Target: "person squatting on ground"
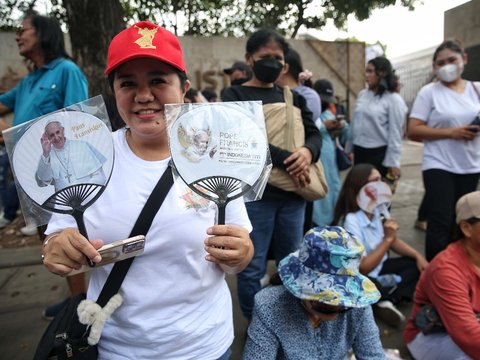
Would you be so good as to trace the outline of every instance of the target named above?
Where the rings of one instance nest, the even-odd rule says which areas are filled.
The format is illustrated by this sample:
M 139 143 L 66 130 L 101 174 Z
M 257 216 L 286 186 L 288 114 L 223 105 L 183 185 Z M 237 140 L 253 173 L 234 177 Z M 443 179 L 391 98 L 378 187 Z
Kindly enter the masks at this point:
M 480 83 L 464 80 L 462 74 L 468 56 L 457 42 L 449 40 L 441 44 L 435 51 L 433 57 L 433 69 L 439 81 L 425 85 L 419 92 L 414 102 L 408 124 L 408 135 L 424 141 L 424 146 L 422 166 L 427 220 L 425 247 L 426 258 L 430 260 L 454 240 L 455 218 L 455 203 L 462 195 L 476 190 L 480 176 L 480 139 L 478 135 L 480 118 L 475 126 L 472 122 L 480 115 Z
M 458 228 L 458 240 L 452 243 L 435 257 L 427 268 L 422 274 L 416 288 L 413 309 L 404 332 L 404 338 L 408 348 L 415 359 L 422 360 L 480 359 L 480 192 L 476 191 L 460 197 L 456 205 L 456 221 Z M 421 307 L 428 304 L 432 304 L 439 315 L 444 326 L 444 331 L 424 335 L 414 324 L 413 320 L 418 313 Z
M 246 204 L 249 217 L 252 222 L 253 228 L 251 235 L 255 250 L 255 254 L 253 259 L 245 270 L 238 274 L 238 294 L 241 308 L 244 315 L 247 319 L 251 318 L 255 294 L 261 289 L 260 281 L 266 272 L 267 254 L 271 244 L 277 264 L 284 257 L 299 247 L 304 230 L 306 200 L 293 192 L 288 192 L 268 184 L 261 200 Z M 253 78 L 239 86 L 233 86 L 225 90 L 222 95 L 222 101 L 238 101 L 261 100 L 264 104 L 278 104 L 286 109 L 283 90 L 274 83 L 285 70 L 285 55 L 289 49 L 288 43 L 281 35 L 271 29 L 261 29 L 251 35 L 246 44 L 246 63 L 253 68 Z M 321 145 L 321 136 L 312 119 L 312 114 L 308 108 L 303 97 L 293 92 L 293 104 L 301 114 L 305 131 L 305 145 L 292 152 L 288 150 L 269 144 L 269 148 L 272 159 L 273 166 L 288 172 L 295 184 L 300 187 L 306 186 L 309 181 L 309 165 L 319 160 Z M 286 115 L 286 110 L 281 112 Z
M 234 274 L 242 270 L 252 260 L 253 246 L 248 234 L 251 228 L 243 200 L 237 199 L 229 203 L 226 214 L 226 225 L 215 225 L 217 207 L 211 202 L 199 202 L 204 206 L 193 208 L 183 200 L 191 190 L 184 184 L 179 183 L 172 187 L 157 214 L 147 235 L 145 252 L 136 258 L 122 284 L 120 291 L 124 302 L 106 323 L 98 347 L 100 359 L 228 359 L 234 335 L 231 296 L 225 280 L 225 272 Z M 100 198 L 85 212 L 84 219 L 91 242 L 80 235 L 71 216 L 54 214 L 47 230 L 49 242 L 43 249 L 45 266 L 52 272 L 64 275 L 86 263 L 85 256 L 97 263 L 101 259 L 97 249 L 103 245 L 127 237 L 152 190 L 164 172 L 169 170 L 170 154 L 164 112 L 164 104 L 181 103 L 190 85 L 186 75 L 186 68 L 178 38 L 165 29 L 144 20 L 116 34 L 109 47 L 106 74 L 114 93 L 119 113 L 127 126 L 113 133 L 116 160 L 109 184 Z M 106 266 L 92 269 L 87 298 L 96 300 L 112 266 Z M 145 32 L 152 35 L 148 38 L 144 37 Z
M 427 268 L 428 262 L 421 254 L 399 238 L 397 233 L 399 228 L 398 223 L 393 219 L 383 220 L 378 207 L 374 209 L 373 213 L 369 213 L 361 209 L 357 202 L 357 197 L 361 189 L 368 183 L 381 181 L 381 174 L 371 164 L 358 164 L 353 167 L 347 175 L 341 190 L 335 210 L 334 223 L 342 226 L 357 237 L 366 248 L 360 263 L 360 272 L 372 279 L 381 293 L 382 297 L 376 308 L 385 321 L 394 326 L 399 326 L 405 319 L 402 313 L 393 306 L 404 300 L 412 301 L 415 288 L 420 272 Z M 390 286 L 381 286 L 382 275 L 393 275 L 400 276 L 400 281 Z M 389 257 L 389 251 L 395 252 L 400 257 Z
M 407 107 L 404 101 L 398 93 L 399 89 L 399 83 L 389 60 L 383 57 L 376 57 L 367 63 L 365 75 L 368 88 L 361 91 L 357 98 L 351 124 L 350 139 L 346 147 L 347 152 L 353 152 L 354 164 L 367 163 L 374 165 L 384 178 L 388 175 L 393 179 L 397 179 L 401 176 L 400 165 L 401 147 L 403 136 L 403 129 L 406 118 Z
M 265 360 L 346 359 L 351 348 L 357 360 L 385 359 L 379 335 L 379 331 L 375 323 L 370 305 L 379 300 L 380 294 L 371 281 L 359 273 L 359 264 L 363 249 L 362 244 L 351 234 L 340 227 L 316 227 L 307 232 L 299 250 L 284 258 L 278 266 L 279 276 L 283 282 L 283 286 L 269 286 L 256 294 L 252 322 L 249 329 L 243 358 L 246 360 L 259 359 Z
M 107 160 L 100 152 L 87 142 L 79 140 L 70 140 L 65 137 L 64 127 L 60 121 L 49 121 L 45 127 L 45 131 L 40 140 L 43 152 L 40 158 L 35 176 L 39 186 L 44 187 L 52 184 L 57 192 L 68 186 L 87 183 L 103 185 L 107 182 L 102 166 Z

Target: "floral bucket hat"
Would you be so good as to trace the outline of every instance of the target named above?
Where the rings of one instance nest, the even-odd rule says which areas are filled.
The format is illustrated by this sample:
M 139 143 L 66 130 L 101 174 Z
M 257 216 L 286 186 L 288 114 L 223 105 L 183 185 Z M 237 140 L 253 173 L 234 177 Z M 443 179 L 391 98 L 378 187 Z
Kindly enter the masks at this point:
M 302 242 L 300 249 L 284 258 L 279 264 L 278 268 L 280 276 L 286 289 L 296 297 L 301 299 L 318 301 L 325 304 L 334 306 L 360 308 L 376 303 L 380 298 L 380 294 L 373 282 L 359 272 L 359 264 L 364 248 L 358 239 L 341 227 L 336 226 L 326 227 L 316 227 L 307 232 Z

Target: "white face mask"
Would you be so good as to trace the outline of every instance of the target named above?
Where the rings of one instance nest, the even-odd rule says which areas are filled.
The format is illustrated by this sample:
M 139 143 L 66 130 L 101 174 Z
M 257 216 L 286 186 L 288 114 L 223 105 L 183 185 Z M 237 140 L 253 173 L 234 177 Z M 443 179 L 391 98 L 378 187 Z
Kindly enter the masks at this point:
M 438 78 L 442 81 L 449 83 L 455 81 L 463 72 L 463 67 L 464 69 L 463 62 L 459 64 L 448 64 L 443 66 L 436 71 L 436 74 Z

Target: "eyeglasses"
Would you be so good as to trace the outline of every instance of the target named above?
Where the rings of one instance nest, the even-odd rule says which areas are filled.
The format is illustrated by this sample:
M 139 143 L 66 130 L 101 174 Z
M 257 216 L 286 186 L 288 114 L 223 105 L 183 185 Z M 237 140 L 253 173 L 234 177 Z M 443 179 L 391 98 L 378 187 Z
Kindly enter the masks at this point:
M 314 312 L 321 314 L 327 315 L 344 313 L 350 310 L 351 310 L 351 308 L 336 306 L 329 305 L 325 304 L 315 301 L 308 301 L 309 305 L 309 308 Z
M 28 28 L 19 27 L 16 32 L 16 33 L 17 36 L 21 36 L 25 31 L 35 29 L 34 27 Z

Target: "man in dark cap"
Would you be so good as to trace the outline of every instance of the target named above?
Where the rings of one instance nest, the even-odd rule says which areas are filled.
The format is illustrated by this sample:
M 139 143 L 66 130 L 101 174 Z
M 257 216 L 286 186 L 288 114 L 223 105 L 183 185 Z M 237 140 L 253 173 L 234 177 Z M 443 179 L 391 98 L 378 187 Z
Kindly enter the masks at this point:
M 252 71 L 250 67 L 246 63 L 242 61 L 236 61 L 230 68 L 226 68 L 222 71 L 229 76 L 231 85 L 240 85 L 247 81 L 251 79 L 252 75 Z

